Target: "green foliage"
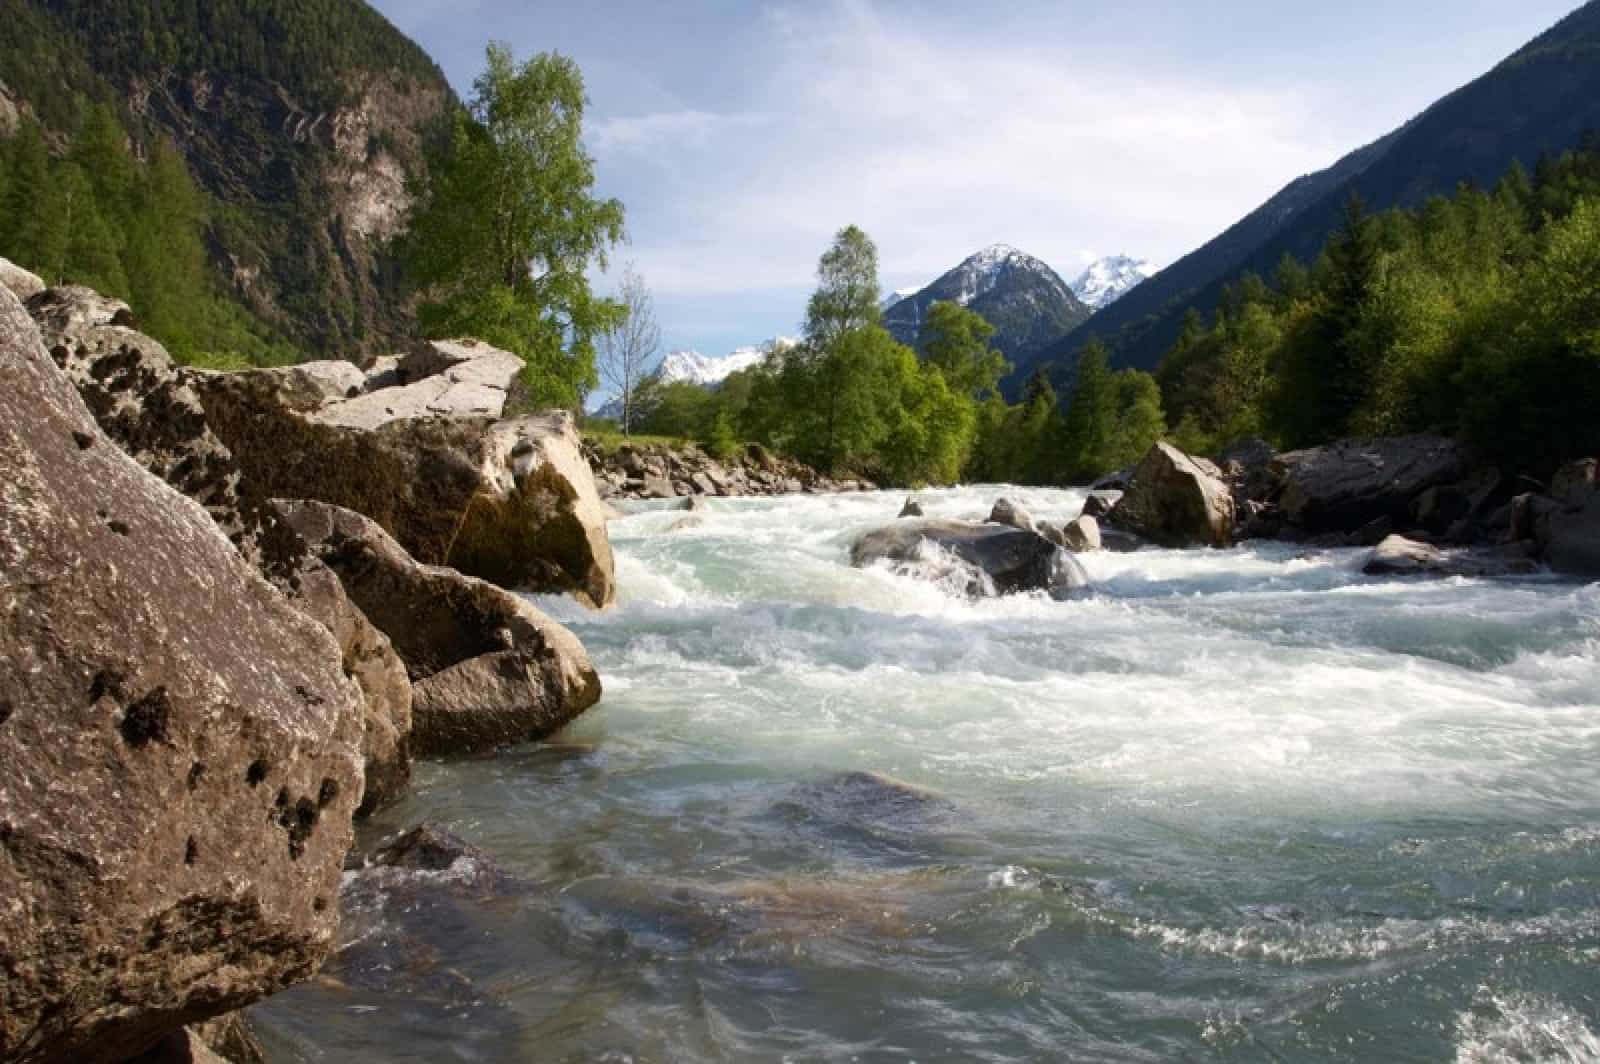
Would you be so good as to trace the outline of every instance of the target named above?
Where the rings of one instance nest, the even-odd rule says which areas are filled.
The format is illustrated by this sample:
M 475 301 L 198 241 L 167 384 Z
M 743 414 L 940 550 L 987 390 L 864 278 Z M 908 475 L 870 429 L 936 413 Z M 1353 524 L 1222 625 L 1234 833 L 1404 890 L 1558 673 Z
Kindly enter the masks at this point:
M 179 361 L 229 367 L 295 362 L 297 353 L 214 287 L 203 243 L 208 217 L 206 197 L 194 186 L 184 161 L 168 142 L 159 138 L 144 146 L 146 162 L 136 160 L 128 137 L 109 105 L 86 106 L 62 152 L 53 156 L 40 126 L 26 121 L 15 135 L 0 144 L 0 187 L 5 216 L 0 217 L 0 254 L 41 275 L 49 283 L 80 283 L 129 302 L 142 329 L 162 342 Z
M 917 347 L 927 362 L 940 370 L 951 389 L 961 394 L 982 398 L 995 394 L 1000 380 L 1011 372 L 1011 366 L 999 351 L 989 345 L 996 329 L 980 315 L 953 302 L 939 301 L 930 306 Z
M 1356 201 L 1312 269 L 1283 262 L 1271 287 L 1238 286 L 1208 327 L 1195 314 L 1157 372 L 1167 409 L 1178 421 L 1175 441 L 1186 449 L 1211 450 L 1256 433 L 1285 446 L 1313 445 L 1348 434 L 1459 433 L 1512 470 L 1544 476 L 1562 459 L 1600 449 L 1600 240 L 1600 155 L 1581 152 L 1541 160 L 1532 178 L 1518 165 L 1492 191 L 1463 187 L 1451 198 L 1436 197 L 1415 210 L 1367 216 Z
M 641 385 L 634 399 L 638 410 L 636 425 L 641 433 L 687 440 L 700 440 L 709 438 L 719 413 L 715 394 L 697 385 L 683 381 L 666 383 L 651 379 Z
M 184 73 L 204 70 L 221 79 L 261 78 L 279 83 L 307 110 L 328 110 L 347 104 L 355 87 L 350 71 L 363 71 L 391 78 L 443 83 L 437 67 L 422 49 L 396 31 L 375 9 L 358 0 L 0 0 L 0 78 L 29 101 L 41 101 L 53 111 L 43 116 L 51 127 L 65 126 L 75 117 L 58 103 L 78 95 L 99 99 L 106 86 L 157 70 Z
M 607 253 L 623 236 L 623 210 L 619 201 L 595 199 L 593 161 L 582 148 L 581 133 L 586 100 L 581 74 L 572 60 L 549 52 L 517 65 L 506 45 L 489 46 L 486 69 L 476 82 L 470 115 L 458 115 L 448 144 L 431 159 L 429 180 L 420 190 L 405 243 L 405 262 L 423 298 L 418 320 L 428 336 L 474 335 L 519 354 L 528 363 L 524 382 L 534 402 L 573 407 L 595 383 L 595 337 L 618 320 L 620 307 L 591 293 L 586 271 L 592 264 L 605 265 Z

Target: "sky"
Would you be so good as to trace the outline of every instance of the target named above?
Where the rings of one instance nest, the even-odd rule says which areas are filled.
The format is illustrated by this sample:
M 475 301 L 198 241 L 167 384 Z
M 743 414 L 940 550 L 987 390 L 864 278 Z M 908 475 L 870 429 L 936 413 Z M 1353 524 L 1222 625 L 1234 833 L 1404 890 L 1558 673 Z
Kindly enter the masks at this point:
M 927 283 L 983 246 L 1008 243 L 1049 262 L 1068 282 L 1098 256 L 1122 252 L 1166 265 L 1210 239 L 1291 181 L 1386 133 L 1506 57 L 1576 6 L 1577 0 L 1359 0 L 1316 5 L 1278 0 L 1010 0 L 1006 4 L 934 0 L 370 0 L 433 55 L 465 98 L 490 40 L 507 41 L 521 58 L 553 49 L 579 62 L 590 101 L 584 140 L 596 163 L 597 191 L 625 203 L 629 241 L 613 253 L 613 276 L 631 260 L 651 287 L 666 349 L 692 348 L 713 355 L 798 331 L 819 258 L 837 229 L 856 223 L 875 238 L 885 291 Z

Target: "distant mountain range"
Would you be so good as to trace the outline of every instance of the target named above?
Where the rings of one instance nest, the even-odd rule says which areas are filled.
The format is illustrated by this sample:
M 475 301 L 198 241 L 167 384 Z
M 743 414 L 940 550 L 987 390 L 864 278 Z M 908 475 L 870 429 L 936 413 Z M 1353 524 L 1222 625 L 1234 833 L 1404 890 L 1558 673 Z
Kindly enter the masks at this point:
M 1297 179 L 1222 234 L 1077 325 L 1066 335 L 1016 362 L 1007 390 L 1015 395 L 1037 365 L 1051 363 L 1066 377 L 1083 343 L 1095 336 L 1112 347 L 1114 366 L 1153 369 L 1178 337 L 1185 311 L 1192 306 L 1208 314 L 1216 308 L 1224 286 L 1249 270 L 1269 278 L 1285 253 L 1309 262 L 1338 224 L 1343 204 L 1355 193 L 1373 210 L 1421 205 L 1429 196 L 1452 193 L 1463 181 L 1486 187 L 1496 182 L 1517 159 L 1532 170 L 1540 156 L 1574 149 L 1587 131 L 1600 129 L 1600 0 L 1592 0 L 1486 74 L 1448 96 L 1390 134 L 1347 155 L 1326 170 Z

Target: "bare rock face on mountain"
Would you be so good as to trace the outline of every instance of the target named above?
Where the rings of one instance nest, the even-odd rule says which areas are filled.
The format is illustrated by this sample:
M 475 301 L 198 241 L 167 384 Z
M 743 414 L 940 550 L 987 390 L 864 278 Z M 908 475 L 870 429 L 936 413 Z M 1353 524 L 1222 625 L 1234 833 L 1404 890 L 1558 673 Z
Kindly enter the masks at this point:
M 370 516 L 421 562 L 453 567 L 511 589 L 569 593 L 598 608 L 614 599 L 614 572 L 603 509 L 572 418 L 561 411 L 500 421 L 521 362 L 485 344 L 440 344 L 365 379 L 367 390 L 351 398 L 320 398 L 301 382 L 309 367 L 192 376 L 211 428 L 233 452 L 254 487 L 269 496 L 316 499 Z
M 358 514 L 316 501 L 284 501 L 276 504 L 286 521 L 338 575 L 353 602 L 391 640 L 413 679 L 412 746 L 419 757 L 458 754 L 544 738 L 576 717 L 600 699 L 600 682 L 577 637 L 520 597 L 450 569 L 421 565 L 373 522 Z
M 1443 437 L 1412 436 L 1393 438 L 1345 440 L 1322 447 L 1282 454 L 1273 460 L 1273 470 L 1282 487 L 1279 503 L 1283 517 L 1292 525 L 1310 535 L 1356 530 L 1383 516 L 1401 525 L 1412 520 L 1412 503 L 1428 489 L 1461 481 L 1468 471 L 1468 459 L 1460 443 Z
M 293 608 L 243 561 L 205 511 L 135 463 L 101 432 L 69 380 L 47 355 L 33 322 L 9 290 L 0 290 L 0 900 L 0 1060 L 114 1062 L 139 1054 L 179 1028 L 238 1008 L 314 972 L 334 942 L 342 863 L 362 790 L 360 708 L 331 635 Z
M 864 534 L 852 545 L 851 564 L 859 568 L 883 562 L 911 575 L 959 585 L 964 592 L 975 597 L 1042 591 L 1062 594 L 1087 586 L 1089 578 L 1075 559 L 1040 534 L 991 523 L 982 524 L 945 520 L 907 519 Z
M 1228 547 L 1233 543 L 1234 503 L 1231 491 L 1216 467 L 1204 459 L 1194 458 L 1165 443 L 1157 443 L 1137 466 L 1125 493 L 1105 518 L 1107 523 L 1160 545 L 1170 547 Z

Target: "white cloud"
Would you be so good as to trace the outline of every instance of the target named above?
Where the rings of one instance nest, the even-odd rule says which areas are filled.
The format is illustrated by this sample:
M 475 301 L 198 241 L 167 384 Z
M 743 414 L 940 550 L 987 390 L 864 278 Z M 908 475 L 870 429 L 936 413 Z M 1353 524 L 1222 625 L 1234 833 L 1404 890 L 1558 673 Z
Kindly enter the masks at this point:
M 1294 175 L 1326 165 L 1351 146 L 1319 120 L 1307 99 L 1152 71 L 1106 66 L 1045 40 L 1034 51 L 1014 39 L 986 40 L 969 25 L 948 33 L 932 22 L 886 22 L 866 0 L 835 0 L 768 8 L 754 73 L 735 110 L 719 113 L 691 110 L 613 117 L 593 127 L 590 142 L 603 171 L 617 170 L 635 241 L 631 252 L 659 292 L 684 296 L 805 287 L 832 231 L 859 223 L 878 241 L 886 280 L 930 278 L 980 246 L 1011 242 L 1067 270 L 1092 246 L 1171 261 L 1259 203 Z M 628 186 L 649 190 L 647 196 L 629 198 Z

